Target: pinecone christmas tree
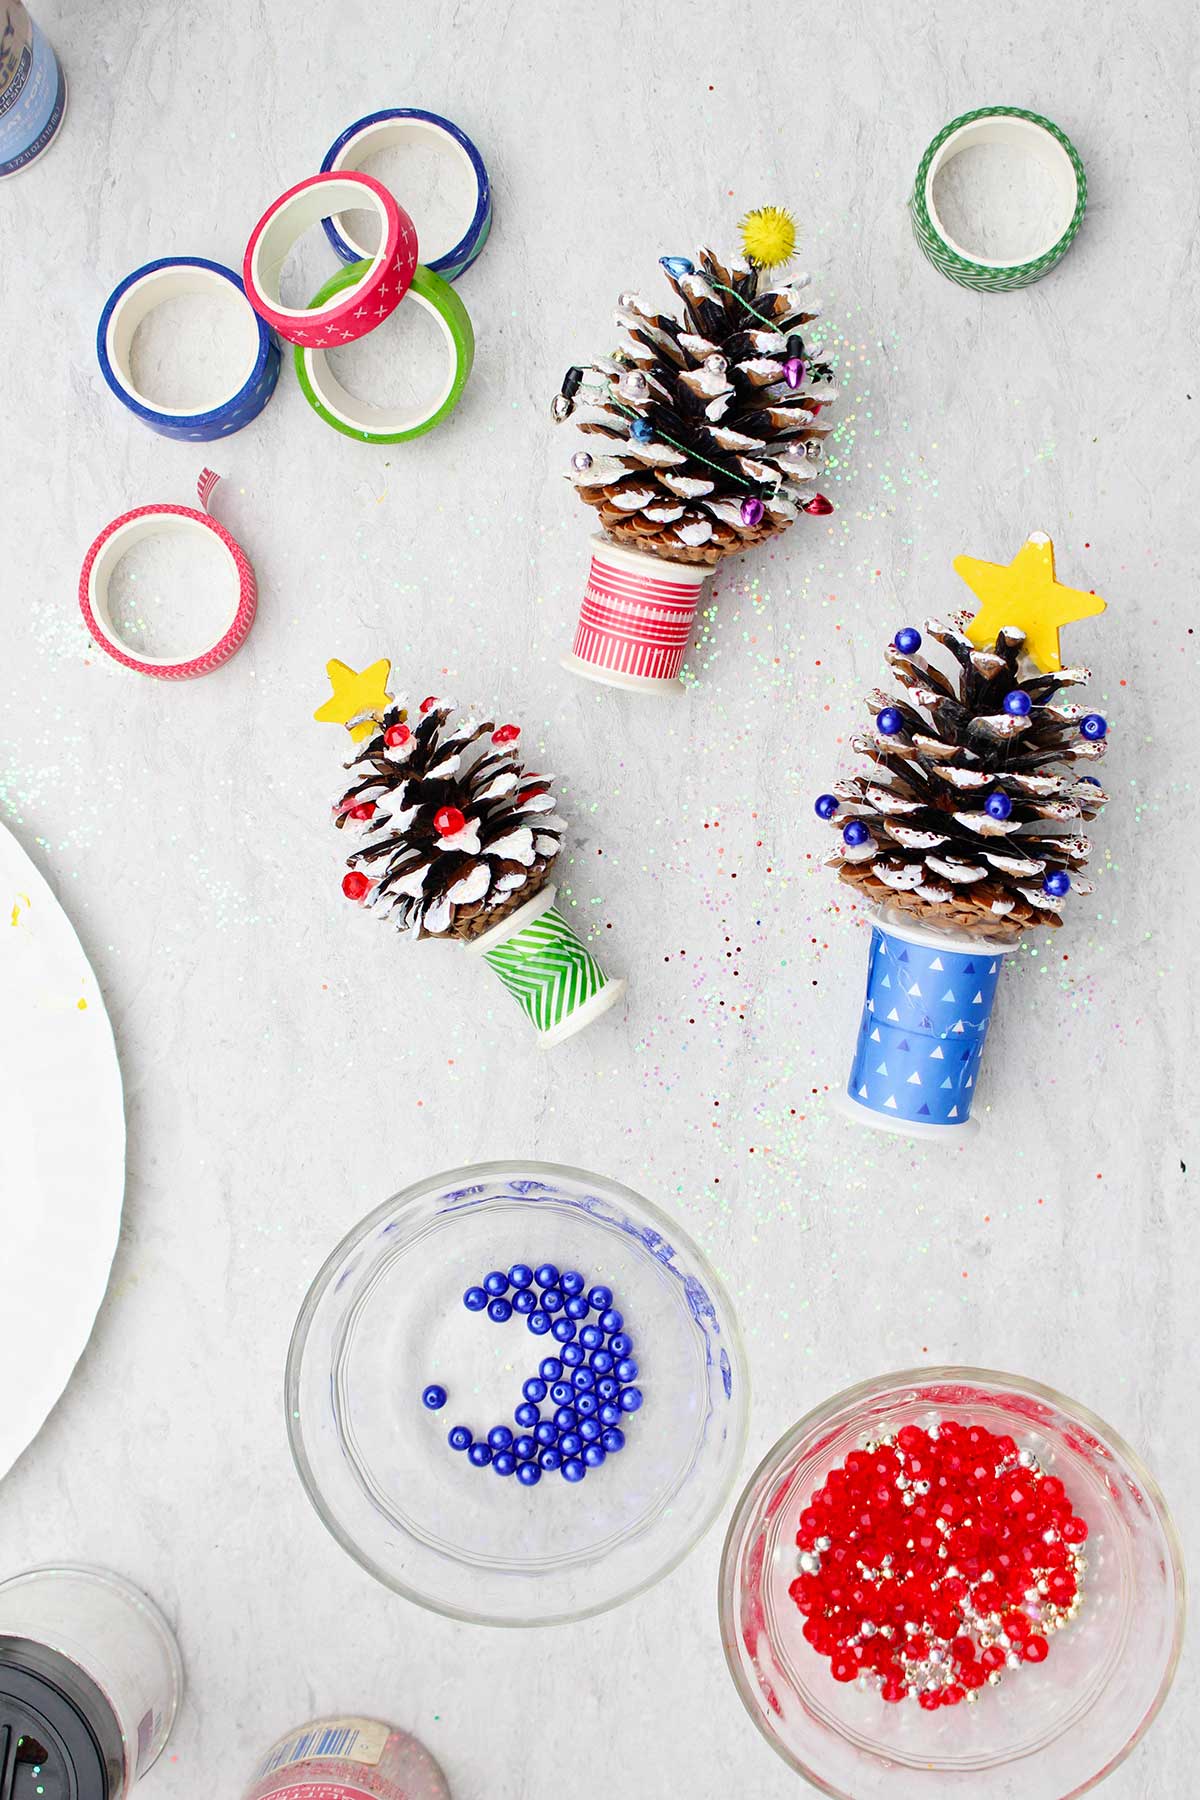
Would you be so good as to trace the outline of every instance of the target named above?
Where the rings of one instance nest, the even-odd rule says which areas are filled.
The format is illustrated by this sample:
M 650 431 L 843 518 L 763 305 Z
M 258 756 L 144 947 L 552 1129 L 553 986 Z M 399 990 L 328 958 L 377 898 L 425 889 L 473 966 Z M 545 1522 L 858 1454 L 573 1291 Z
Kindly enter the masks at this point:
M 430 696 L 414 712 L 391 701 L 384 712 L 370 717 L 370 734 L 348 767 L 356 777 L 334 807 L 335 825 L 361 840 L 350 853 L 342 890 L 355 901 L 382 909 L 400 928 L 415 929 L 417 935 L 472 941 L 537 895 L 546 882 L 567 823 L 556 814 L 548 778 L 525 771 L 515 749 L 520 727 L 465 716 L 453 725 L 454 703 Z
M 790 258 L 795 233 L 789 217 L 777 209 L 763 209 L 743 223 L 748 255 L 724 264 L 708 249 L 698 250 L 696 263 L 675 255 L 659 259 L 683 308 L 682 319 L 656 309 L 635 294 L 622 294 L 615 320 L 624 334 L 611 356 L 569 371 L 552 410 L 559 422 L 585 409 L 579 428 L 600 442 L 573 457 L 571 479 L 612 540 L 672 561 L 710 565 L 774 536 L 793 522 L 800 511 L 828 514 L 832 504 L 813 489 L 830 427 L 820 421 L 821 410 L 835 395 L 830 366 L 809 352 L 802 333 L 818 315 L 801 298 L 807 275 L 771 286 L 766 264 Z
M 960 628 L 931 621 L 924 632 L 948 650 L 957 666 L 953 680 L 919 654 L 922 635 L 911 627 L 899 632 L 885 656 L 906 694 L 892 697 L 877 689 L 867 698 L 874 729 L 851 740 L 853 749 L 873 759 L 874 771 L 845 781 L 817 801 L 817 811 L 840 831 L 843 842 L 827 861 L 865 897 L 915 917 L 993 939 L 1011 938 L 1024 928 L 1060 924 L 1064 895 L 1092 891 L 1080 874 L 1093 847 L 1078 825 L 1095 817 L 1108 798 L 1093 775 L 1077 773 L 1075 764 L 1096 762 L 1105 752 L 1106 723 L 1100 715 L 1059 700 L 1060 690 L 1085 683 L 1090 671 L 1073 667 L 1042 674 L 1023 657 L 1024 630 L 1003 628 L 989 648 L 979 648 Z

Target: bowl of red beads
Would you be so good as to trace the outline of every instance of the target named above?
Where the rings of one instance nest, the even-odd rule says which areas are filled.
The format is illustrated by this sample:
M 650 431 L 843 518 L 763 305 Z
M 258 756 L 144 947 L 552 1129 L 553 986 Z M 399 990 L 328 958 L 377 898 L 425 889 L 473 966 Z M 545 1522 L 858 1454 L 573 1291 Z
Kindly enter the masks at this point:
M 1117 1435 L 1080 1405 L 1023 1378 L 969 1368 L 892 1374 L 841 1393 L 797 1424 L 764 1459 L 738 1502 L 722 1557 L 720 1608 L 726 1657 L 741 1698 L 764 1736 L 794 1769 L 826 1794 L 857 1800 L 950 1794 L 984 1800 L 1062 1800 L 1092 1787 L 1129 1752 L 1153 1719 L 1173 1679 L 1183 1634 L 1184 1578 L 1177 1534 L 1155 1482 Z

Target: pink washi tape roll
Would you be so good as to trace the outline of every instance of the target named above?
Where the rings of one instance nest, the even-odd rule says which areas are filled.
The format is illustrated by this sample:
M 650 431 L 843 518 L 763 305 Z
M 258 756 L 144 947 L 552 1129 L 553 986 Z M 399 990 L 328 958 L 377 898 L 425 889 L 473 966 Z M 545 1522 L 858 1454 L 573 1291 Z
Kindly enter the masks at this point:
M 601 683 L 639 692 L 682 691 L 678 678 L 708 568 L 669 561 L 616 546 L 600 535 L 591 538 L 592 560 L 572 650 L 562 661 L 574 673 Z
M 211 672 L 232 657 L 247 637 L 256 612 L 257 592 L 254 571 L 240 544 L 207 512 L 208 500 L 219 478 L 207 469 L 199 478 L 198 489 L 204 510 L 164 504 L 138 508 L 115 519 L 96 537 L 85 558 L 79 582 L 79 603 L 88 631 L 99 648 L 126 668 L 161 679 L 182 680 Z M 121 558 L 140 540 L 166 532 L 217 542 L 228 559 L 232 577 L 230 622 L 218 639 L 182 661 L 136 654 L 121 639 L 113 623 L 109 594 L 112 575 Z
M 309 348 L 332 348 L 363 337 L 387 318 L 407 292 L 417 264 L 417 236 L 411 219 L 381 183 L 357 171 L 319 173 L 294 186 L 273 203 L 254 228 L 244 256 L 243 279 L 246 293 L 256 311 L 289 342 Z M 303 233 L 327 217 L 352 209 L 372 210 L 379 218 L 381 242 L 360 282 L 331 296 L 322 306 L 289 308 L 280 299 L 280 276 L 288 255 Z

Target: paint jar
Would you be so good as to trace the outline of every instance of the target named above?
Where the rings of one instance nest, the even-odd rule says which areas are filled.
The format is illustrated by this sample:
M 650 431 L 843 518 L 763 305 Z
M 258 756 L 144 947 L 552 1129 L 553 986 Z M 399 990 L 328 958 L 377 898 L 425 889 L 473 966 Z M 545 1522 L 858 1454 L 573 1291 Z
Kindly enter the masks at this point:
M 241 1800 L 451 1800 L 450 1791 L 441 1770 L 428 1750 L 416 1738 L 387 1724 L 360 1716 L 332 1716 L 312 1722 L 286 1734 L 267 1754 Z
M 56 53 L 19 0 L 0 0 L 0 178 L 19 172 L 37 160 L 53 142 L 64 118 L 67 95 L 66 78 Z
M 182 1661 L 172 1632 L 154 1604 L 121 1577 L 86 1567 L 42 1567 L 0 1582 L 0 1796 L 13 1800 L 125 1800 L 160 1755 L 176 1717 L 183 1686 Z

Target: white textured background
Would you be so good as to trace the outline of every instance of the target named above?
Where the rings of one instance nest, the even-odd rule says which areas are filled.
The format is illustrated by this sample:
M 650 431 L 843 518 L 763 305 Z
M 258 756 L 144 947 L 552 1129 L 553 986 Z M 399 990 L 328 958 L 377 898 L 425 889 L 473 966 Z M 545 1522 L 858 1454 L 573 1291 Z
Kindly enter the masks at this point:
M 658 1591 L 594 1624 L 514 1637 L 439 1621 L 378 1590 L 326 1537 L 290 1470 L 280 1405 L 284 1347 L 307 1281 L 342 1231 L 387 1193 L 434 1167 L 530 1153 L 612 1172 L 676 1212 L 709 1251 L 738 1299 L 756 1380 L 751 1459 L 811 1405 L 852 1380 L 922 1360 L 976 1362 L 1032 1374 L 1088 1402 L 1142 1451 L 1191 1535 L 1196 1491 L 1193 988 L 1195 445 L 1196 22 L 1188 2 L 839 5 L 460 4 L 41 4 L 37 11 L 71 72 L 68 125 L 47 160 L 0 189 L 3 805 L 75 920 L 108 996 L 126 1081 L 131 1148 L 125 1230 L 109 1299 L 73 1387 L 0 1492 L 3 1571 L 59 1555 L 108 1563 L 142 1582 L 178 1623 L 191 1683 L 185 1711 L 147 1797 L 228 1796 L 275 1733 L 319 1709 L 361 1707 L 415 1728 L 443 1760 L 458 1800 L 552 1800 L 571 1782 L 651 1800 L 783 1799 L 799 1786 L 754 1734 L 725 1675 L 714 1618 L 719 1530 Z M 268 413 L 212 456 L 228 478 L 222 512 L 256 563 L 262 599 L 251 641 L 226 671 L 180 688 L 129 676 L 88 647 L 73 597 L 83 551 L 108 518 L 150 500 L 190 501 L 200 457 L 141 428 L 104 390 L 91 346 L 103 299 L 122 274 L 157 255 L 191 252 L 236 265 L 255 217 L 356 116 L 393 103 L 444 111 L 479 141 L 495 179 L 494 237 L 459 287 L 478 331 L 477 369 L 454 421 L 417 445 L 357 447 L 317 423 L 286 368 Z M 1030 528 L 1055 536 L 1062 579 L 1108 596 L 1109 614 L 1069 634 L 1113 727 L 1094 897 L 1026 949 L 1004 980 L 976 1142 L 946 1153 L 854 1131 L 832 1111 L 858 1021 L 865 943 L 814 858 L 825 842 L 811 815 L 894 628 L 962 601 L 953 554 L 1008 560 Z M 656 287 L 657 254 L 731 242 L 743 208 L 772 199 L 795 208 L 844 381 L 836 512 L 720 577 L 697 689 L 674 707 L 615 696 L 560 672 L 582 582 L 589 517 L 560 479 L 575 440 L 550 426 L 547 403 L 568 361 L 604 349 L 618 291 Z M 450 689 L 525 722 L 574 815 L 567 901 L 630 987 L 630 1009 L 547 1059 L 487 970 L 431 945 L 412 953 L 340 902 L 338 845 L 326 823 L 343 745 L 311 721 L 330 654 L 358 664 L 390 653 L 401 686 Z M 1092 184 L 1084 232 L 1060 270 L 1023 295 L 976 298 L 942 280 L 916 254 L 903 204 L 922 148 L 953 114 L 995 100 L 1045 111 L 1075 139 Z M 1198 1753 L 1194 1678 L 1187 1664 L 1162 1719 L 1105 1791 L 1115 1800 L 1192 1794 Z

